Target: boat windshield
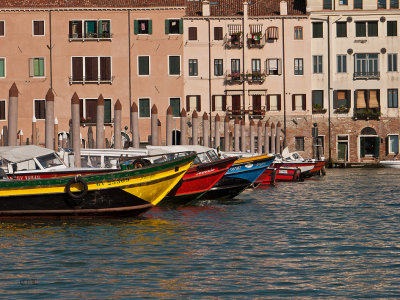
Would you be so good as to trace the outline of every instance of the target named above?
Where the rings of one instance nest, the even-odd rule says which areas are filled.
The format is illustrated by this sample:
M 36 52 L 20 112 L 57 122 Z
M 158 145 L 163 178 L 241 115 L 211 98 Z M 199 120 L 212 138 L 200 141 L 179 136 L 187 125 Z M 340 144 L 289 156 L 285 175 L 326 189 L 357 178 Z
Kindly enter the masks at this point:
M 37 156 L 37 160 L 41 165 L 44 169 L 54 167 L 63 165 L 62 161 L 53 153 L 51 154 L 46 155 L 38 157 Z
M 216 161 L 220 159 L 219 158 L 217 154 L 214 152 L 216 151 L 210 150 L 208 151 L 207 152 L 208 156 L 210 157 L 212 161 Z
M 206 163 L 210 162 L 210 158 L 208 157 L 206 153 L 197 153 L 197 156 L 193 163 L 196 164 L 202 163 Z

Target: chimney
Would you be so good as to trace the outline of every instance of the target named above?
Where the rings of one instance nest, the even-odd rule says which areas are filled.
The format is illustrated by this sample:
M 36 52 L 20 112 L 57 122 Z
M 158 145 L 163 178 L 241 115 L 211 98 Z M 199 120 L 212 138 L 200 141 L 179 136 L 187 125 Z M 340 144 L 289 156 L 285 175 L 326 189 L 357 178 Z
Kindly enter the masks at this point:
M 203 0 L 202 5 L 202 16 L 210 16 L 210 4 L 208 0 Z
M 281 1 L 280 4 L 280 15 L 287 15 L 287 2 L 285 1 Z
M 243 16 L 247 17 L 248 15 L 248 2 L 245 1 L 243 4 Z

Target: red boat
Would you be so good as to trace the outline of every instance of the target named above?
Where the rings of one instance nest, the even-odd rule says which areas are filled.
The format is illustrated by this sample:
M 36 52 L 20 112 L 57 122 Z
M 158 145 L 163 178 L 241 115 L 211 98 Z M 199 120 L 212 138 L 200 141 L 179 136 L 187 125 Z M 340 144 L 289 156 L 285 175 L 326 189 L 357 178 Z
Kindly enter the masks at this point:
M 275 185 L 276 179 L 276 171 L 278 171 L 274 168 L 267 168 L 264 172 L 264 173 L 260 175 L 258 179 L 255 181 L 255 185 Z
M 301 171 L 299 168 L 293 167 L 278 167 L 276 171 L 276 181 L 300 181 L 301 179 Z

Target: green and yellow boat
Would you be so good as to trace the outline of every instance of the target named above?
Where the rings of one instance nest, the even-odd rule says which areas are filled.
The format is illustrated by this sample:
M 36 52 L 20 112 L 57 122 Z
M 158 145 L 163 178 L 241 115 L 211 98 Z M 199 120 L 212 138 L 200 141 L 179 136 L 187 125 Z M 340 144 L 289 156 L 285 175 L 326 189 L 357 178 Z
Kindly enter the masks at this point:
M 39 179 L 35 180 L 0 180 L 0 217 L 60 216 L 136 216 L 147 211 L 152 207 L 158 204 L 181 179 L 191 165 L 196 156 L 195 152 L 167 155 L 157 158 L 151 157 L 152 164 L 136 169 L 130 168 L 128 163 L 126 170 L 97 174 Z

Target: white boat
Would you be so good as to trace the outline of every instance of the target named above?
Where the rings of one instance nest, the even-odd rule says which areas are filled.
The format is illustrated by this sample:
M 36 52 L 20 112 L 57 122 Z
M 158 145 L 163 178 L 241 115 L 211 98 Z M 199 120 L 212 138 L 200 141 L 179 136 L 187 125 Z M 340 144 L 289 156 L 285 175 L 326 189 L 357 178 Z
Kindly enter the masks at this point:
M 400 160 L 388 160 L 386 161 L 380 161 L 380 164 L 386 168 L 395 168 L 400 169 Z

